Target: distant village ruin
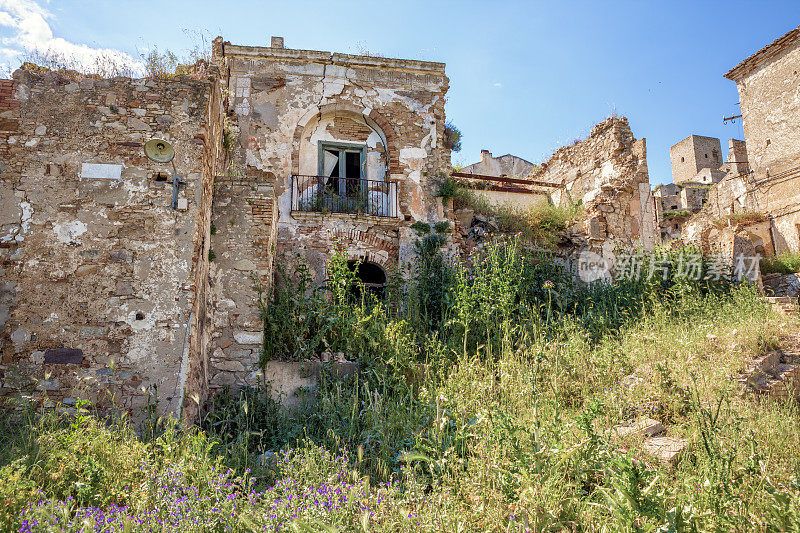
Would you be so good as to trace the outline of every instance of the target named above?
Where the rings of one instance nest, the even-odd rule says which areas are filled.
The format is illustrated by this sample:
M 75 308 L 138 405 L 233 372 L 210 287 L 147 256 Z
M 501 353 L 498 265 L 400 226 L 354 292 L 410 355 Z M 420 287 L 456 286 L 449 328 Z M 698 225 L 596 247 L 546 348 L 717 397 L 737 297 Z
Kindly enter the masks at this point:
M 324 283 L 328 261 L 337 245 L 365 267 L 358 271 L 364 282 L 378 287 L 414 255 L 415 223 L 449 223 L 445 248 L 461 254 L 474 218 L 438 194 L 442 181 L 451 176 L 491 201 L 525 207 L 541 203 L 580 206 L 582 215 L 564 238 L 569 250 L 606 251 L 622 245 L 651 249 L 675 239 L 733 252 L 743 239 L 759 254 L 800 251 L 800 197 L 793 180 L 800 177 L 800 27 L 750 57 L 726 74 L 739 88 L 745 140 L 730 140 L 726 162 L 718 139 L 691 135 L 670 149 L 674 183 L 650 189 L 645 139 L 636 139 L 625 117 L 612 117 L 596 125 L 586 139 L 558 150 L 539 166 L 509 154 L 496 158 L 485 150 L 479 163 L 453 171 L 445 135 L 445 99 L 449 84 L 443 63 L 289 49 L 275 36 L 269 46 L 240 46 L 215 38 L 210 62 L 196 65 L 194 76 L 159 79 L 71 77 L 41 69 L 22 68 L 0 83 L 0 392 L 7 401 L 44 394 L 44 407 L 72 407 L 83 397 L 101 409 L 137 410 L 156 400 L 159 411 L 194 421 L 208 396 L 221 388 L 254 385 L 264 377 L 257 369 L 262 341 L 261 318 L 254 302 L 254 283 L 269 291 L 277 262 L 289 254 L 302 257 L 316 283 Z M 169 164 L 149 158 L 143 148 L 151 140 L 162 140 L 175 154 Z M 274 367 L 269 378 L 290 381 Z

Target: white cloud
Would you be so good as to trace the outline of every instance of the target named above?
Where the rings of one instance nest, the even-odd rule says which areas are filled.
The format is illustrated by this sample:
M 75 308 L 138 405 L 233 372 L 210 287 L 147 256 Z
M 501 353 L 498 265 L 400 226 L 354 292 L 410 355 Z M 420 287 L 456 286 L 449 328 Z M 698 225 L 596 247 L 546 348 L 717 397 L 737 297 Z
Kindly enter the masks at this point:
M 493 86 L 497 88 L 502 88 L 503 86 L 504 85 L 500 82 L 497 82 L 493 83 Z
M 0 59 L 8 64 L 14 62 L 19 63 L 23 56 L 30 56 L 46 61 L 51 61 L 77 70 L 110 74 L 126 73 L 141 76 L 144 72 L 144 63 L 121 51 L 107 48 L 95 48 L 82 44 L 70 42 L 62 38 L 54 36 L 48 20 L 54 18 L 51 13 L 32 0 L 0 0 L 0 26 L 9 29 L 14 36 L 0 38 Z

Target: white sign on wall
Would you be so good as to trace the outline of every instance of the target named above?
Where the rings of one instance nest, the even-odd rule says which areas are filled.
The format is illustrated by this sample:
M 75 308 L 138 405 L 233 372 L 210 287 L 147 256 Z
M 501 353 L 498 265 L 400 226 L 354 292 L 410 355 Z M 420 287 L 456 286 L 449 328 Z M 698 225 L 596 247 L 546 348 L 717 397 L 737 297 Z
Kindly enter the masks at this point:
M 121 179 L 122 165 L 114 164 L 86 163 L 82 163 L 80 177 L 83 179 L 104 179 L 119 180 Z

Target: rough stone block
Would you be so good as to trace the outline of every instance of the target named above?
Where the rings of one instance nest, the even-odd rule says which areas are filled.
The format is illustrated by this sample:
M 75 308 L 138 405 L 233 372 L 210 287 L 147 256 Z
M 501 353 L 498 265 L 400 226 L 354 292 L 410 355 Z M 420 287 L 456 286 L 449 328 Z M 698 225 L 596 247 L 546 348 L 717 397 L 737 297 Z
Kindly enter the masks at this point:
M 133 263 L 133 257 L 132 253 L 126 251 L 120 250 L 114 250 L 109 253 L 109 257 L 111 261 L 122 263 Z
M 634 424 L 618 425 L 613 428 L 613 434 L 617 437 L 624 438 L 633 435 L 651 437 L 665 432 L 666 428 L 659 421 L 647 418 L 636 421 Z
M 53 391 L 60 390 L 61 384 L 58 379 L 43 379 L 37 383 L 37 390 L 46 391 Z
M 780 361 L 781 354 L 777 351 L 772 351 L 762 356 L 754 358 L 746 363 L 746 372 L 749 374 L 755 374 L 759 373 L 768 374 L 774 374 Z
M 61 348 L 49 349 L 44 351 L 44 364 L 81 364 L 83 360 L 83 353 L 81 349 Z
M 121 281 L 117 281 L 116 286 L 115 295 L 120 296 L 130 296 L 134 294 L 134 289 L 130 283 Z
M 150 126 L 141 120 L 132 116 L 128 120 L 128 128 L 138 131 L 150 131 Z
M 245 345 L 261 345 L 263 341 L 263 332 L 238 331 L 234 333 L 234 338 L 238 344 Z
M 10 338 L 11 342 L 12 342 L 17 350 L 21 349 L 26 343 L 30 341 L 32 335 L 26 329 L 22 327 L 18 327 L 11 333 Z
M 80 331 L 80 337 L 85 339 L 96 338 L 100 338 L 105 337 L 108 332 L 108 327 L 104 326 L 83 326 Z
M 681 455 L 687 447 L 687 442 L 683 439 L 671 437 L 661 436 L 659 437 L 653 437 L 646 439 L 643 445 L 644 452 L 657 459 L 663 464 L 667 466 L 675 466 L 680 459 Z
M 240 361 L 232 360 L 225 360 L 221 361 L 212 363 L 214 367 L 220 371 L 227 372 L 242 372 L 246 371 L 245 367 Z

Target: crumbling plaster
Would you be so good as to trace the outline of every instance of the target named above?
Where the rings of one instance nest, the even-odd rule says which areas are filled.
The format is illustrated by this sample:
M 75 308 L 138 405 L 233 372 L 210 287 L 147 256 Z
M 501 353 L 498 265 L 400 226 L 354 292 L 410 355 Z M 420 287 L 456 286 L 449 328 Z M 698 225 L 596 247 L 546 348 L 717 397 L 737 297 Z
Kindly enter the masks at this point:
M 194 274 L 203 261 L 198 252 L 204 229 L 200 226 L 204 179 L 212 179 L 202 168 L 209 84 L 191 80 L 71 80 L 54 73 L 36 74 L 21 70 L 14 73 L 14 108 L 3 114 L 3 158 L 6 165 L 0 186 L 3 205 L 2 240 L 3 289 L 0 330 L 2 394 L 13 399 L 41 392 L 44 405 L 73 406 L 79 397 L 93 400 L 98 408 L 122 407 L 137 412 L 150 398 L 162 413 L 180 414 L 184 382 L 192 304 L 197 293 Z M 153 177 L 167 168 L 146 159 L 141 145 L 152 137 L 163 137 L 176 147 L 175 165 L 187 183 L 180 193 L 189 206 L 184 212 L 171 210 L 172 184 Z M 86 163 L 102 163 L 117 174 L 82 177 Z M 63 349 L 73 350 L 68 363 L 58 361 Z

